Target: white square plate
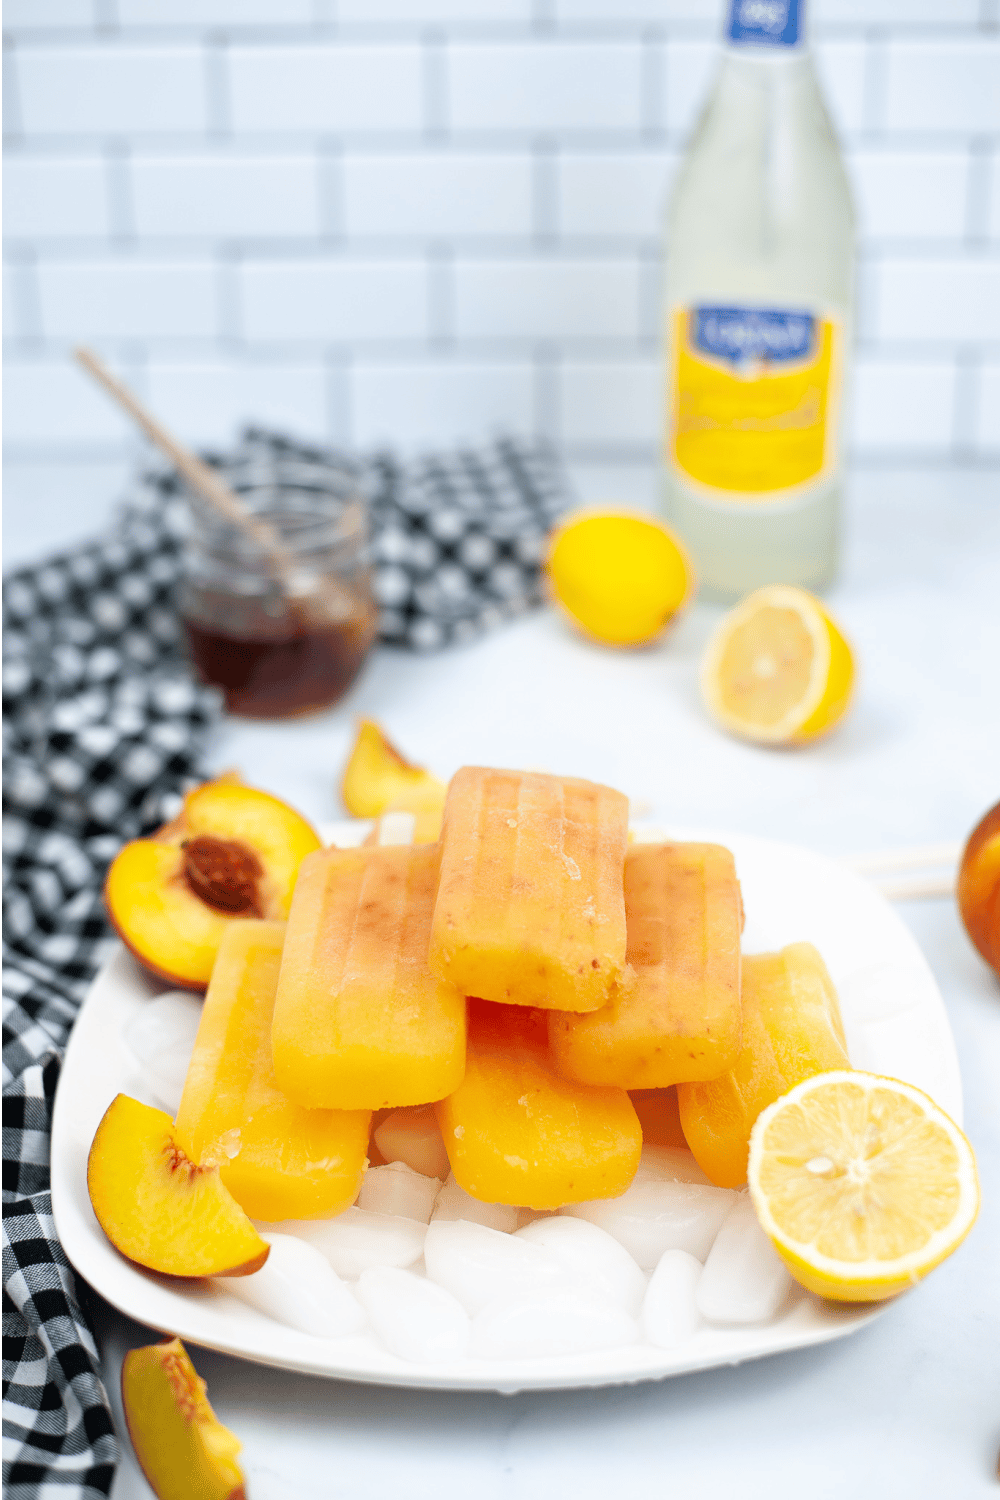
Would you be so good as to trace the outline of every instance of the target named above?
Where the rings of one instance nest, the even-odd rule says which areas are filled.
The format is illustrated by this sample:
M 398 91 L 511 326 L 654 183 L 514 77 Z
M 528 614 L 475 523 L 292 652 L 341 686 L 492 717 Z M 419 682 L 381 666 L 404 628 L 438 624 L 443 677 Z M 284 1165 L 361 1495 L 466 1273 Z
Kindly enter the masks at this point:
M 413 1365 L 391 1356 L 368 1334 L 329 1342 L 281 1326 L 207 1283 L 188 1284 L 144 1271 L 123 1258 L 107 1241 L 93 1214 L 86 1187 L 86 1157 L 99 1120 L 117 1092 L 155 1103 L 123 1038 L 124 1028 L 141 1007 L 163 990 L 120 947 L 95 979 L 71 1035 L 57 1094 L 52 1143 L 52 1198 L 56 1229 L 72 1265 L 103 1297 L 131 1318 L 190 1342 L 268 1365 L 327 1377 L 418 1388 L 513 1391 L 597 1386 L 652 1380 L 827 1341 L 851 1333 L 878 1315 L 879 1307 L 834 1306 L 798 1289 L 776 1321 L 752 1327 L 705 1327 L 677 1349 L 663 1350 L 644 1344 L 585 1354 L 504 1361 L 466 1359 L 452 1364 Z M 745 836 L 640 827 L 640 839 L 707 839 L 727 845 L 735 855 L 747 916 L 744 951 L 768 951 L 798 940 L 812 941 L 823 956 L 838 990 L 852 1064 L 918 1085 L 961 1124 L 961 1087 L 954 1045 L 940 993 L 914 938 L 884 899 L 854 872 L 801 848 Z M 323 833 L 340 845 L 359 843 L 367 824 L 333 824 Z

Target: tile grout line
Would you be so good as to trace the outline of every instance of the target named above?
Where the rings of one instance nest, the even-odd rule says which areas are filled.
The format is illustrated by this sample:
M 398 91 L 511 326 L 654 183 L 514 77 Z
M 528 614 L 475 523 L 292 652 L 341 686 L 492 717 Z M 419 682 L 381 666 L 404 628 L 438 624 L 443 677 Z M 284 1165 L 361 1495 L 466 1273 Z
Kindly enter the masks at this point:
M 543 251 L 559 245 L 559 199 L 558 192 L 560 172 L 559 148 L 551 136 L 542 133 L 533 140 L 531 152 L 531 212 L 530 243 L 532 247 Z
M 865 33 L 865 57 L 863 77 L 863 89 L 862 118 L 865 130 L 877 133 L 884 129 L 883 122 L 887 112 L 888 68 L 889 64 L 888 44 L 883 32 L 878 29 L 871 29 Z
M 3 74 L 3 128 L 5 143 L 22 142 L 24 138 L 23 118 L 17 48 L 11 36 L 5 33 L 3 40 L 2 70 Z
M 231 140 L 232 134 L 228 64 L 228 41 L 223 33 L 211 33 L 205 38 L 204 57 L 204 82 L 206 105 L 206 135 L 208 142 Z
M 317 144 L 314 163 L 317 197 L 319 238 L 331 240 L 342 246 L 347 237 L 347 230 L 343 150 L 341 142 L 337 136 L 323 137 Z
M 426 341 L 429 351 L 453 350 L 455 344 L 456 298 L 454 255 L 448 242 L 435 242 L 428 247 L 426 262 L 428 314 Z
M 449 47 L 447 34 L 440 28 L 428 28 L 421 35 L 423 104 L 423 136 L 429 142 L 447 141 L 450 131 L 450 88 Z
M 977 448 L 979 408 L 981 393 L 981 363 L 979 351 L 972 346 L 959 351 L 956 361 L 956 372 L 952 422 L 952 452 L 956 460 L 961 462 L 975 456 Z
M 135 210 L 132 171 L 132 151 L 127 137 L 110 137 L 104 146 L 104 155 L 108 203 L 109 237 L 113 247 L 135 249 L 138 240 Z
M 993 163 L 993 143 L 988 136 L 979 136 L 970 141 L 966 191 L 965 237 L 968 247 L 972 249 L 988 249 L 990 244 L 989 230 L 991 206 L 991 167 Z

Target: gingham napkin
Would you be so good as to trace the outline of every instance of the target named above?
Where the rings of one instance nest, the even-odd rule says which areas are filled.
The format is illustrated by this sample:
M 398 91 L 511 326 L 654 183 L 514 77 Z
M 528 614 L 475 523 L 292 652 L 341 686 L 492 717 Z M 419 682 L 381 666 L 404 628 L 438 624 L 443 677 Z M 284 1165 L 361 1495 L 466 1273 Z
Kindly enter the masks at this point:
M 175 474 L 155 466 L 141 476 L 112 537 L 13 576 L 5 584 L 4 1055 L 4 1482 L 9 1500 L 105 1496 L 110 1492 L 118 1451 L 94 1342 L 81 1306 L 81 1291 L 55 1235 L 49 1191 L 49 1136 L 60 1058 L 77 1010 L 110 942 L 100 893 L 107 865 L 123 842 L 153 830 L 178 811 L 181 791 L 198 777 L 201 749 L 220 704 L 216 692 L 194 684 L 183 660 L 173 600 L 188 512 Z M 446 455 L 405 466 L 385 455 L 356 464 L 373 517 L 373 554 L 384 640 L 426 649 L 465 639 L 526 609 L 539 598 L 539 561 L 550 524 L 566 505 L 555 464 L 544 450 L 507 441 L 481 452 Z M 236 489 L 322 487 L 327 468 L 344 460 L 253 431 L 221 464 Z
M 9 578 L 5 586 L 4 1047 L 4 1482 L 8 1500 L 55 1496 L 103 1497 L 109 1493 L 119 1450 L 76 1280 L 55 1235 L 49 1191 L 48 1145 L 60 1056 L 79 1005 L 110 941 L 100 892 L 106 867 L 123 841 L 152 830 L 178 809 L 181 788 L 194 777 L 207 728 L 218 713 L 217 694 L 193 683 L 181 655 L 171 597 L 178 569 L 181 515 L 168 507 L 157 515 L 127 514 L 115 537 Z

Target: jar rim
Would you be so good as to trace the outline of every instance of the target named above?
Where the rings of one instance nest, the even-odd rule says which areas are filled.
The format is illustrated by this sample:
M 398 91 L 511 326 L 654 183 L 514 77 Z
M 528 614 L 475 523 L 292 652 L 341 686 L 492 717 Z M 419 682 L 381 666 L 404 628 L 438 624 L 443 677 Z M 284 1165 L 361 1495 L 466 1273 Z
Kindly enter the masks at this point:
M 280 504 L 275 504 L 273 495 L 268 497 L 271 503 L 248 506 L 248 514 L 270 526 L 284 545 L 299 555 L 365 545 L 368 533 L 366 508 L 360 496 L 354 494 L 346 503 L 324 491 L 296 490 L 284 491 Z M 189 541 L 202 549 L 248 559 L 265 557 L 265 549 L 241 527 L 199 502 L 191 504 Z M 334 507 L 328 506 L 331 498 L 337 499 Z M 238 497 L 244 501 L 245 495 L 237 491 Z

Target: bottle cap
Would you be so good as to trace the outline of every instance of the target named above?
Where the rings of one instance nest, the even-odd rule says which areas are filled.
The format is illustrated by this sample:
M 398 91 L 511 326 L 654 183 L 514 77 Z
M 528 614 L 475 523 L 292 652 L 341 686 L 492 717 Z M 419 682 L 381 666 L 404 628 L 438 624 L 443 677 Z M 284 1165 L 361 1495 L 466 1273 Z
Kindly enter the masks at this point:
M 801 0 L 731 0 L 730 16 L 726 36 L 731 44 L 746 46 L 786 47 L 797 45 L 801 39 Z

